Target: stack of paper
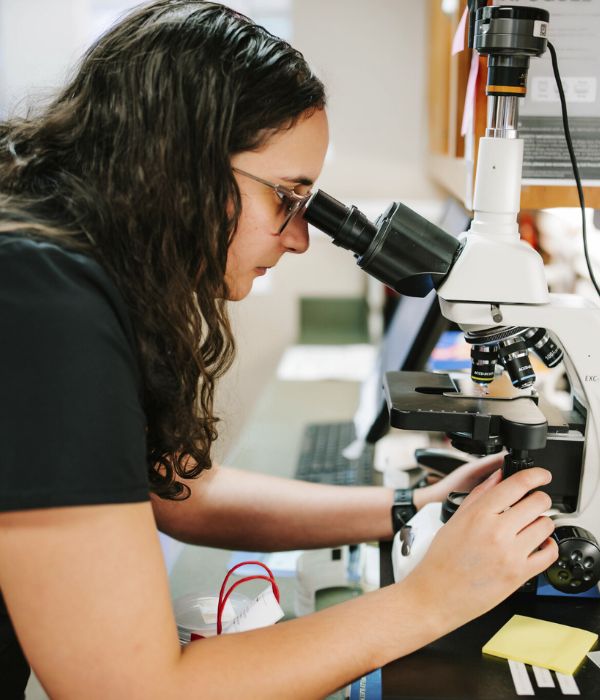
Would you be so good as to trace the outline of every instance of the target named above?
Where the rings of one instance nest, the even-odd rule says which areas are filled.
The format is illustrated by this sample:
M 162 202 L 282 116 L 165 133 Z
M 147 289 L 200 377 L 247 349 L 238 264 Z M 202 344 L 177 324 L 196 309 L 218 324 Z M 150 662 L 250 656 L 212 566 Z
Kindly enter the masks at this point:
M 597 634 L 573 627 L 519 615 L 514 615 L 489 641 L 483 648 L 484 653 L 556 671 L 563 674 L 572 675 L 598 638 Z

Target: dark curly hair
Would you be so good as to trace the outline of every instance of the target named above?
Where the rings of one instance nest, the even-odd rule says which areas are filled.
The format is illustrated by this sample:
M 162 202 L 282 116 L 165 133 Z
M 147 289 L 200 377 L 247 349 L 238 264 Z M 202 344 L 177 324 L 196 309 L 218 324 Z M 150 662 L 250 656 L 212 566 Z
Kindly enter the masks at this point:
M 147 418 L 147 455 L 151 490 L 163 498 L 186 498 L 190 490 L 178 478 L 192 478 L 211 465 L 210 448 L 217 435 L 213 402 L 215 381 L 231 364 L 235 347 L 226 310 L 225 268 L 228 248 L 241 213 L 241 198 L 229 162 L 234 153 L 259 148 L 273 133 L 293 126 L 301 117 L 325 106 L 324 88 L 298 51 L 239 13 L 216 3 L 193 0 L 161 0 L 137 9 L 102 36 L 84 56 L 76 76 L 41 114 L 0 123 L 0 207 L 4 230 L 39 236 L 50 236 L 97 259 L 117 285 L 132 315 L 144 379 L 144 406 Z

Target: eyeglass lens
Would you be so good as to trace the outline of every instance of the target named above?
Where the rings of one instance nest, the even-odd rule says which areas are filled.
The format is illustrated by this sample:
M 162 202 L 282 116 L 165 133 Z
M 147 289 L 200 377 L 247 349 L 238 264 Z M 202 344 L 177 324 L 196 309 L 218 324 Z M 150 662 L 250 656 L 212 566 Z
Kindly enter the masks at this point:
M 284 193 L 282 200 L 288 209 L 288 211 L 282 224 L 279 230 L 280 235 L 293 218 L 294 218 L 303 210 L 310 195 L 309 194 L 293 199 L 288 195 Z

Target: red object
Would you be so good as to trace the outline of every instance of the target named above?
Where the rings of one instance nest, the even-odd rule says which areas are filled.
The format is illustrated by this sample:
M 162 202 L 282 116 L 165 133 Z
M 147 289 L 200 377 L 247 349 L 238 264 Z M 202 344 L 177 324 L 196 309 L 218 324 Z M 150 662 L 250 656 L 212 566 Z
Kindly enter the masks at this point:
M 237 586 L 248 581 L 255 580 L 265 580 L 271 583 L 275 598 L 279 603 L 280 597 L 279 590 L 272 572 L 264 563 L 257 561 L 246 561 L 233 566 L 227 573 L 220 588 L 217 612 L 217 635 L 222 634 L 222 614 L 226 603 L 230 595 Z M 225 588 L 231 574 L 237 569 L 248 565 L 254 565 L 262 567 L 266 571 L 268 575 L 256 575 L 245 577 L 236 582 L 225 592 Z
M 520 211 L 518 217 L 519 232 L 521 239 L 527 242 L 532 247 L 539 252 L 540 248 L 539 233 L 535 217 L 532 212 L 526 211 Z

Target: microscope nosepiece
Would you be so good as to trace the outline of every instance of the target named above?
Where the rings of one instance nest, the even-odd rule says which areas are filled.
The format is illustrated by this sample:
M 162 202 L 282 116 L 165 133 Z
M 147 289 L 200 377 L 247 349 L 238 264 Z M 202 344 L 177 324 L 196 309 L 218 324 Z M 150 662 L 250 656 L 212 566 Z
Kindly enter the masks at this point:
M 525 389 L 531 387 L 535 382 L 536 377 L 529 358 L 529 349 L 532 343 L 525 340 L 525 333 L 529 330 L 533 331 L 530 336 L 539 340 L 542 335 L 545 339 L 544 343 L 549 341 L 557 351 L 557 346 L 550 340 L 544 330 L 540 337 L 537 329 L 528 329 L 516 327 L 507 327 L 501 328 L 495 327 L 483 331 L 465 332 L 465 340 L 472 345 L 471 354 L 471 377 L 474 382 L 481 385 L 489 384 L 494 378 L 495 364 L 501 364 L 507 372 L 514 387 L 518 389 Z

